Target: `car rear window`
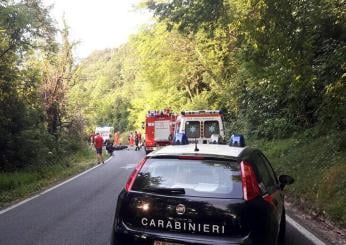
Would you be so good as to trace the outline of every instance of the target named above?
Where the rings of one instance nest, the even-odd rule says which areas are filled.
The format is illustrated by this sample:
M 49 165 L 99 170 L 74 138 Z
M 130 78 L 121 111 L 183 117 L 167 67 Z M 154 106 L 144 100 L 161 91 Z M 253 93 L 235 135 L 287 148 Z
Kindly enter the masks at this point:
M 213 135 L 211 134 L 218 134 L 216 135 L 220 134 L 219 122 L 217 121 L 205 121 L 204 124 L 204 137 L 209 138 Z
M 135 181 L 132 190 L 137 191 L 147 191 L 148 189 L 163 188 L 168 189 L 183 188 L 186 196 L 211 197 L 226 198 L 242 198 L 242 186 L 240 174 L 240 168 L 239 163 L 231 160 L 200 160 L 166 159 L 149 159 L 144 165 Z

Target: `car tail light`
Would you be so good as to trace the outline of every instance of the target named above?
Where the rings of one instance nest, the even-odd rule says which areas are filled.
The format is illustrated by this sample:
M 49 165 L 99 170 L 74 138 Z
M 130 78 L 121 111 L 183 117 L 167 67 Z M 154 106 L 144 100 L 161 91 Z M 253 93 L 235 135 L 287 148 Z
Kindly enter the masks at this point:
M 260 190 L 257 181 L 255 173 L 250 163 L 246 162 L 247 161 L 242 161 L 241 164 L 242 184 L 243 189 L 244 199 L 248 201 L 253 199 L 259 195 L 260 195 Z
M 140 161 L 129 177 L 125 185 L 125 189 L 128 193 L 130 191 L 139 172 L 142 168 L 145 162 L 146 162 L 146 158 L 144 158 L 144 159 Z

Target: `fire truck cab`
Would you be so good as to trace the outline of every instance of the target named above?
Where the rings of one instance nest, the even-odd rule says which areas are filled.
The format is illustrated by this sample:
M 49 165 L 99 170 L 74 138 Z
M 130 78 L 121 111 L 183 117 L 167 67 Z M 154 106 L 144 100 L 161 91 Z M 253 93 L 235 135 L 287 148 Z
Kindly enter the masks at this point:
M 146 116 L 145 121 L 145 125 L 143 125 L 145 132 L 145 141 L 144 146 L 147 154 L 152 151 L 157 150 L 163 147 L 163 146 L 170 145 L 172 142 L 176 117 L 169 109 L 166 109 L 162 111 L 149 111 Z
M 225 135 L 222 112 L 219 110 L 200 110 L 196 111 L 186 111 L 182 112 L 177 118 L 175 128 L 175 133 L 185 133 L 190 143 L 194 143 L 196 141 L 200 144 L 220 143 L 224 141 Z

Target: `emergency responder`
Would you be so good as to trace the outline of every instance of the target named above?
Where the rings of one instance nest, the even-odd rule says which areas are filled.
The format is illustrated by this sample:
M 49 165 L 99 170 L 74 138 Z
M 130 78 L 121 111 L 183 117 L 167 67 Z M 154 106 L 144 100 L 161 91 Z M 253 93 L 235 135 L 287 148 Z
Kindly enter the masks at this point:
M 120 136 L 118 131 L 117 130 L 114 134 L 114 141 L 113 146 L 121 145 L 120 144 Z
M 132 132 L 130 134 L 130 145 L 133 146 L 134 144 L 134 136 Z
M 136 151 L 140 149 L 139 146 L 139 136 L 136 130 L 134 134 L 135 142 L 135 146 L 136 144 L 135 151 Z

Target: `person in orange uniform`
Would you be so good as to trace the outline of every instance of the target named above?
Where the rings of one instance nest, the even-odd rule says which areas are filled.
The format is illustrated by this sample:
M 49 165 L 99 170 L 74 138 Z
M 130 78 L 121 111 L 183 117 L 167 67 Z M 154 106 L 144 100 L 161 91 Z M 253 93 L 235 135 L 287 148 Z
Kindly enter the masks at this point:
M 95 147 L 98 160 L 98 164 L 100 164 L 102 162 L 104 165 L 104 162 L 102 154 L 103 141 L 103 137 L 98 133 L 96 133 L 96 136 L 94 138 L 94 145 Z
M 137 131 L 135 131 L 134 136 L 135 140 L 135 144 L 136 148 L 135 146 L 135 151 L 139 150 L 140 149 L 139 146 L 139 140 Z
M 120 136 L 118 131 L 117 130 L 114 134 L 114 141 L 113 146 L 120 145 Z
M 134 141 L 134 136 L 132 132 L 131 131 L 130 138 L 130 146 L 133 146 L 135 142 Z

